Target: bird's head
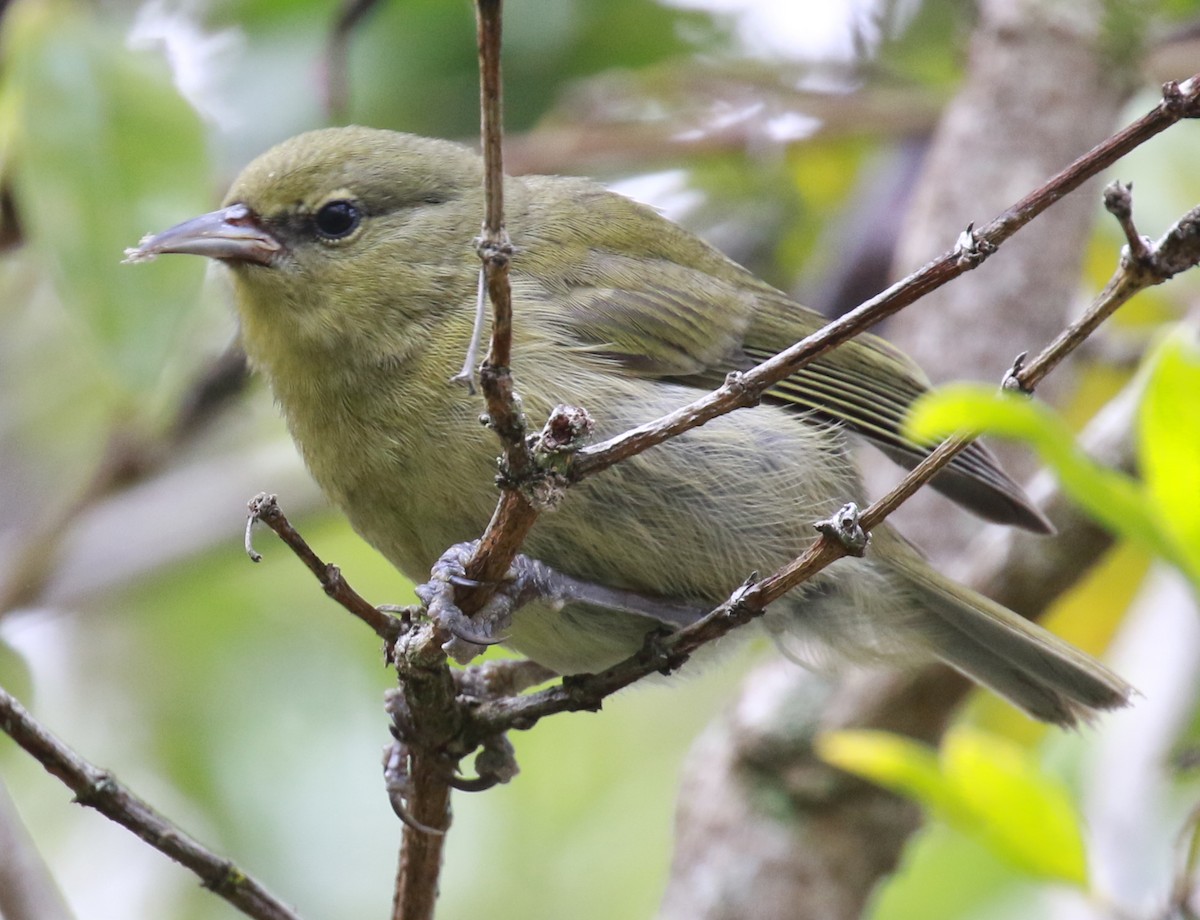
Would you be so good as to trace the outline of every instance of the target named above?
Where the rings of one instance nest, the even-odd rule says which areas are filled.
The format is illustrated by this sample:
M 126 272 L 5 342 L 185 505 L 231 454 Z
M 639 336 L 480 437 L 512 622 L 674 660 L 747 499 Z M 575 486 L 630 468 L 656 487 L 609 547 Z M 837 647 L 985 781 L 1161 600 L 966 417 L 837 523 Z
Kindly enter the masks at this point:
M 345 345 L 345 335 L 380 328 L 380 311 L 397 320 L 411 317 L 472 290 L 478 263 L 470 246 L 482 211 L 480 157 L 453 143 L 382 130 L 346 126 L 309 132 L 284 141 L 250 163 L 235 181 L 220 208 L 143 239 L 137 247 L 127 252 L 127 261 L 146 261 L 167 253 L 202 255 L 222 262 L 232 271 L 243 327 L 269 324 L 277 336 L 281 319 L 303 340 Z

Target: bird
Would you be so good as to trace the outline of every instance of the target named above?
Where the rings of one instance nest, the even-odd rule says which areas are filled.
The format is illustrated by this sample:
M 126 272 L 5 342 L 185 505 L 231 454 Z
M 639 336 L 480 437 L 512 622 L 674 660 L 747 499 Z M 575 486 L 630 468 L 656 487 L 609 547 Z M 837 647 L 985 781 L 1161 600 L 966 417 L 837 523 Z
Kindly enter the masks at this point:
M 483 160 L 465 145 L 388 130 L 353 126 L 308 131 L 276 145 L 246 166 L 217 210 L 145 238 L 127 256 L 136 262 L 171 253 L 206 256 L 230 273 L 242 344 L 254 368 L 265 376 L 308 471 L 357 532 L 405 575 L 420 583 L 453 546 L 469 545 L 483 531 L 495 506 L 497 438 L 480 423 L 480 397 L 451 382 L 468 347 L 481 269 L 474 242 L 483 212 Z M 907 408 L 931 386 L 914 362 L 879 336 L 861 333 L 770 388 L 758 405 L 729 413 L 572 486 L 558 509 L 541 516 L 522 548 L 543 590 L 515 605 L 503 625 L 504 644 L 561 675 L 598 671 L 638 651 L 651 630 L 689 623 L 723 600 L 752 572 L 774 571 L 814 541 L 813 521 L 864 495 L 851 444 L 861 437 L 909 468 L 929 451 L 902 430 Z M 524 413 L 542 420 L 560 403 L 587 407 L 598 437 L 608 437 L 675 409 L 822 327 L 822 318 L 657 212 L 583 177 L 504 177 L 505 221 L 512 240 L 513 369 Z M 1107 668 L 1062 639 L 936 571 L 906 539 L 885 523 L 875 529 L 866 556 L 842 558 L 770 606 L 761 622 L 815 664 L 945 662 L 1036 718 L 1065 727 L 1128 703 L 1133 689 Z M 1053 528 L 982 444 L 974 443 L 933 480 L 934 487 L 986 519 L 1046 534 Z

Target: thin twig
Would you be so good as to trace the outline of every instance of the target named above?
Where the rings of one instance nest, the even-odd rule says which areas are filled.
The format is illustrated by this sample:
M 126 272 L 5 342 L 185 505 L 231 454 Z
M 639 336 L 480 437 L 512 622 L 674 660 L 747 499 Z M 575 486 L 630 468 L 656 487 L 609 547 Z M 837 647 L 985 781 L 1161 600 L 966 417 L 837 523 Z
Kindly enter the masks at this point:
M 131 831 L 153 847 L 195 873 L 204 885 L 246 915 L 261 920 L 298 920 L 298 915 L 268 892 L 265 888 L 230 861 L 216 855 L 160 815 L 148 804 L 119 783 L 112 774 L 87 762 L 36 721 L 15 698 L 0 687 L 0 728 L 76 794 L 75 802 L 92 808 Z
M 512 486 L 505 489 L 472 560 L 466 565 L 466 577 L 483 587 L 462 589 L 457 595 L 458 606 L 469 615 L 479 609 L 491 594 L 492 586 L 503 578 L 537 517 L 537 511 L 517 487 L 535 472 L 536 464 L 526 440 L 526 426 L 511 374 L 512 302 L 509 270 L 513 247 L 504 226 L 503 117 L 501 62 L 502 0 L 476 0 L 480 73 L 481 132 L 484 162 L 485 216 L 478 248 L 493 314 L 491 344 L 480 372 L 480 386 L 486 401 L 489 424 L 500 438 L 504 448 L 504 479 Z
M 355 27 L 379 4 L 379 0 L 344 0 L 335 17 L 326 46 L 323 67 L 324 111 L 331 121 L 340 122 L 346 118 L 350 104 L 349 81 L 349 42 Z
M 433 920 L 445 833 L 450 825 L 450 782 L 453 766 L 440 750 L 449 723 L 458 728 L 455 718 L 439 718 L 438 708 L 453 710 L 454 689 L 436 628 L 432 626 L 397 653 L 401 692 L 412 722 L 401 739 L 409 758 L 409 789 L 404 805 L 414 821 L 438 833 L 428 833 L 405 822 L 393 903 L 393 920 Z M 480 84 L 481 132 L 483 149 L 485 213 L 478 247 L 484 282 L 493 311 L 490 347 L 480 371 L 480 385 L 486 404 L 489 423 L 503 444 L 505 473 L 515 483 L 531 475 L 536 467 L 526 440 L 525 422 L 511 374 L 512 304 L 509 270 L 513 249 L 504 226 L 504 195 L 501 56 L 502 0 L 476 0 Z M 490 587 L 505 574 L 538 514 L 516 487 L 504 488 L 495 513 L 464 573 L 469 580 L 485 586 L 482 590 L 462 589 L 455 594 L 458 605 L 468 615 L 481 608 L 491 591 Z M 426 684 L 437 692 L 432 698 L 421 693 Z
M 1040 382 L 1122 305 L 1140 291 L 1164 282 L 1186 268 L 1200 264 L 1200 206 L 1188 211 L 1137 261 L 1124 254 L 1112 277 L 1084 314 L 1028 363 L 1022 362 L 1009 374 L 1018 389 L 1031 393 Z M 861 514 L 860 525 L 868 533 L 947 464 L 975 438 L 968 436 L 952 436 L 944 441 L 905 476 L 895 487 Z M 837 558 L 846 553 L 833 541 L 823 538 L 817 545 L 763 582 L 747 593 L 747 603 L 769 604 L 831 562 L 826 556 L 832 551 Z M 820 544 L 829 544 L 828 549 L 819 549 Z
M 280 508 L 275 495 L 260 492 L 248 504 L 246 547 L 252 561 L 258 562 L 261 558 L 250 545 L 250 528 L 255 521 L 262 521 L 281 538 L 304 563 L 320 582 L 326 594 L 369 626 L 390 647 L 405 630 L 405 625 L 401 620 L 382 611 L 367 601 L 345 581 L 336 565 L 324 563 L 290 523 Z
M 1030 391 L 1071 351 L 1094 332 L 1116 309 L 1141 290 L 1165 282 L 1178 273 L 1196 265 L 1200 251 L 1200 207 L 1194 208 L 1182 217 L 1153 245 L 1137 233 L 1132 221 L 1132 208 L 1126 204 L 1114 204 L 1110 187 L 1105 196 L 1106 204 L 1132 239 L 1141 241 L 1136 250 L 1131 246 L 1118 269 L 1084 315 L 1061 333 L 1039 357 L 1015 373 L 1016 380 L 1023 389 Z

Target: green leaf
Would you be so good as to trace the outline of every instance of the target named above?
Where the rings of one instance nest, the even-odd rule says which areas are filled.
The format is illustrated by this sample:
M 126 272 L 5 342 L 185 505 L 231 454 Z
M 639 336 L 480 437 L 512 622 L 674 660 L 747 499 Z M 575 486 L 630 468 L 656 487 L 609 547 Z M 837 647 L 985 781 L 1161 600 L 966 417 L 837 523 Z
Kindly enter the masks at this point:
M 827 762 L 922 803 L 938 818 L 981 843 L 1002 860 L 1032 876 L 1087 887 L 1087 865 L 1080 820 L 1064 786 L 1044 773 L 1028 753 L 1013 743 L 985 733 L 962 730 L 947 736 L 939 759 L 933 750 L 908 739 L 876 731 L 844 731 L 818 738 L 817 752 Z
M 948 735 L 943 743 L 941 763 L 944 774 L 974 821 L 974 827 L 960 827 L 965 833 L 973 833 L 998 855 L 1032 875 L 1087 886 L 1087 865 L 1080 818 L 1064 785 L 1042 771 L 1036 760 L 1020 747 L 998 736 L 961 729 Z
M 5 152 L 5 168 L 14 178 L 18 205 L 33 250 L 48 271 L 60 299 L 85 328 L 100 361 L 120 390 L 137 394 L 153 388 L 179 335 L 201 281 L 202 269 L 185 261 L 135 271 L 121 264 L 123 250 L 149 231 L 163 228 L 205 208 L 206 146 L 198 117 L 175 90 L 166 65 L 158 56 L 128 51 L 121 32 L 98 17 L 91 6 L 65 2 L 17 3 L 6 17 L 3 50 L 6 65 L 5 114 L 14 133 Z
M 981 432 L 1027 441 L 1056 474 L 1067 495 L 1108 530 L 1124 536 L 1186 570 L 1187 563 L 1141 485 L 1129 477 L 1098 464 L 1077 447 L 1066 424 L 1045 406 L 1012 394 L 998 394 L 989 388 L 973 385 L 951 385 L 923 397 L 912 407 L 905 429 L 915 439 L 937 439 L 958 431 Z
M 1193 582 L 1200 583 L 1200 466 L 1200 354 L 1193 333 L 1182 331 L 1169 337 L 1155 352 L 1139 412 L 1138 451 L 1139 465 L 1147 491 L 1163 527 L 1168 531 L 1186 562 Z
M 902 736 L 881 731 L 861 730 L 845 730 L 820 735 L 814 744 L 817 755 L 830 764 L 918 802 L 944 816 L 957 808 L 952 791 L 941 772 L 936 752 L 927 746 Z

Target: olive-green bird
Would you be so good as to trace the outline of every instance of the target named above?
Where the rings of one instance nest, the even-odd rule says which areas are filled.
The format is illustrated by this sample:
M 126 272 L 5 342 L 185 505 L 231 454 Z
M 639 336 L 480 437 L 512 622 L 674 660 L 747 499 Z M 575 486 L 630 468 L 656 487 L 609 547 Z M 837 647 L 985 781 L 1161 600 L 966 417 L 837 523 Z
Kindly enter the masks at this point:
M 221 209 L 146 239 L 129 256 L 136 261 L 164 253 L 192 253 L 220 260 L 232 274 L 244 346 L 255 368 L 265 374 L 311 473 L 360 534 L 409 577 L 421 582 L 450 546 L 479 537 L 495 505 L 496 437 L 480 425 L 481 401 L 449 380 L 460 368 L 470 337 L 480 268 L 473 244 L 483 212 L 481 158 L 461 145 L 397 133 L 350 126 L 301 134 L 264 153 L 239 175 Z M 572 588 L 525 602 L 501 628 L 507 644 L 561 674 L 598 670 L 634 652 L 660 620 L 677 624 L 723 601 L 752 571 L 772 572 L 815 539 L 812 524 L 863 493 L 846 441 L 861 434 L 900 463 L 912 466 L 925 452 L 900 432 L 901 418 L 928 382 L 908 357 L 867 334 L 843 345 L 776 386 L 761 405 L 724 416 L 572 488 L 559 510 L 542 516 L 524 547 L 542 575 L 558 573 Z M 586 406 L 603 438 L 656 418 L 821 327 L 822 319 L 655 212 L 585 179 L 522 176 L 505 180 L 506 222 L 516 249 L 512 262 L 515 374 L 526 412 L 536 422 L 559 403 Z M 1090 712 L 1124 705 L 1132 689 L 1103 666 L 1044 630 L 934 571 L 894 530 L 880 526 L 865 557 L 839 560 L 771 608 L 766 628 L 821 657 L 859 661 L 941 659 L 1040 719 L 1069 726 Z M 984 517 L 1042 532 L 1050 527 L 982 446 L 975 445 L 934 482 L 936 487 Z

